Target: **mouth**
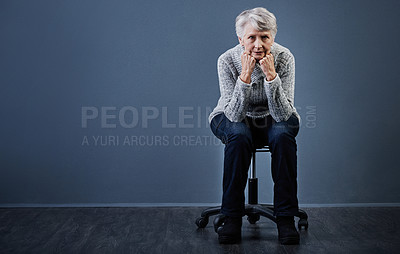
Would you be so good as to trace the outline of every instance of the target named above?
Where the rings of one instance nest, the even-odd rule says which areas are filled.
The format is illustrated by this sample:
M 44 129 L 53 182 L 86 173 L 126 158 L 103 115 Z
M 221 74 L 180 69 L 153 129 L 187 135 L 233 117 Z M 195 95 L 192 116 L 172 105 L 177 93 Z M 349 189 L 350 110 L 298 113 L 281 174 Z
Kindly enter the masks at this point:
M 259 55 L 266 53 L 263 51 L 253 51 L 254 54 Z

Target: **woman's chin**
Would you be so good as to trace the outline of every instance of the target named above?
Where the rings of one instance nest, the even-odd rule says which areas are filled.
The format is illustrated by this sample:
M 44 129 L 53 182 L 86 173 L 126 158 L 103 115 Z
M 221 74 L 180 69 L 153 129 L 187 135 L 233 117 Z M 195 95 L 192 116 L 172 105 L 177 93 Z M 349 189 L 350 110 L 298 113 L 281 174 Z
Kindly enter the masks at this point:
M 254 54 L 253 56 L 256 60 L 257 62 L 264 58 L 265 56 L 265 54 Z
M 255 58 L 256 62 L 258 62 L 264 58 L 260 56 L 258 56 L 253 57 Z

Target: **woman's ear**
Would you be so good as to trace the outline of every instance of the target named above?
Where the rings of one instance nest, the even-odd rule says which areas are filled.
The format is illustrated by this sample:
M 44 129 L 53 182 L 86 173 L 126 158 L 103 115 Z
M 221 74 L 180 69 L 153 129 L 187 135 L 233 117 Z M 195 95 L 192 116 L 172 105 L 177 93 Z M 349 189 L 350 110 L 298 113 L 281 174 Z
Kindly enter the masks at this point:
M 244 46 L 242 39 L 238 36 L 238 40 L 241 45 Z

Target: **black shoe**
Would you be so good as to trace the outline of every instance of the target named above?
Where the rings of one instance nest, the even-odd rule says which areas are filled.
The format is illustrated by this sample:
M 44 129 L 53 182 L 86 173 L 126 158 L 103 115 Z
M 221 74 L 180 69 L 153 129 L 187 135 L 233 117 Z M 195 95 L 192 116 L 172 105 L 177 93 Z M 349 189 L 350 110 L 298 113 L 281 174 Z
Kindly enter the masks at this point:
M 242 217 L 227 217 L 229 216 L 225 217 L 223 225 L 219 227 L 217 231 L 218 235 L 218 239 L 220 244 L 234 244 L 240 242 L 241 238 Z
M 295 245 L 299 244 L 300 239 L 299 234 L 296 229 L 295 224 L 294 217 L 292 216 L 278 216 L 277 218 L 278 238 L 280 243 L 284 245 Z

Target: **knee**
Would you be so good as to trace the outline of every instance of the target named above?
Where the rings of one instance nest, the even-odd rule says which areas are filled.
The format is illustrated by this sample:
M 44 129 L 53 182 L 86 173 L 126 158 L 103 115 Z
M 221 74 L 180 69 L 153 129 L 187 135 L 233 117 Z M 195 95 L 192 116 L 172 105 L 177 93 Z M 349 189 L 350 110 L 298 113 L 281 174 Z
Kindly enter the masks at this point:
M 295 144 L 295 135 L 293 135 L 293 131 L 288 129 L 286 126 L 275 126 L 270 130 L 269 137 L 269 141 L 270 145 L 284 144 L 293 143 Z
M 228 143 L 233 143 L 239 145 L 251 145 L 252 139 L 251 131 L 250 130 L 247 126 L 243 125 L 239 125 L 234 128 L 233 127 L 231 131 L 228 135 Z
M 270 145 L 279 144 L 289 144 L 287 143 L 295 144 L 295 137 L 297 136 L 299 129 L 299 121 L 296 116 L 292 115 L 287 121 L 275 123 L 272 125 L 268 132 L 268 136 L 270 144 Z

